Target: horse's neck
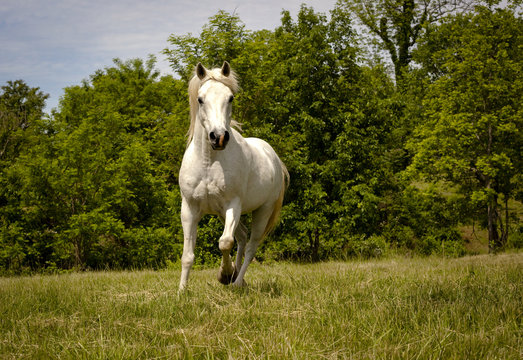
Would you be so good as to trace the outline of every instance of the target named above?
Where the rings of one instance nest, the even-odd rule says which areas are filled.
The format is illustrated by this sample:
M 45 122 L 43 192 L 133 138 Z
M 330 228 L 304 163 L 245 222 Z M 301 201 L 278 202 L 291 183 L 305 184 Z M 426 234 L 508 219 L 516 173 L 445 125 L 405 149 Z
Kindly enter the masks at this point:
M 195 119 L 196 122 L 194 126 L 194 131 L 193 138 L 194 148 L 198 156 L 200 157 L 203 164 L 211 164 L 212 151 L 213 151 L 209 141 L 208 140 L 208 135 L 203 127 L 200 123 L 198 119 Z

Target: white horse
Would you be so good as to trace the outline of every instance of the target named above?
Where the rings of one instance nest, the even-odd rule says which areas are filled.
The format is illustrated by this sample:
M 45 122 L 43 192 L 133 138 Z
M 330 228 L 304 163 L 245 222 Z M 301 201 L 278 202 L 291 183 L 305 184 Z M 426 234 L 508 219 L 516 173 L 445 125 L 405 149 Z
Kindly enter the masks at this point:
M 244 285 L 244 275 L 259 245 L 265 236 L 276 224 L 282 205 L 284 194 L 289 177 L 288 173 L 284 165 L 270 145 L 261 139 L 253 138 L 245 138 L 231 126 L 238 125 L 231 118 L 232 102 L 238 87 L 237 79 L 229 64 L 225 61 L 222 68 L 208 70 L 198 63 L 194 75 L 189 84 L 189 90 L 191 121 L 188 137 L 188 145 L 182 161 L 179 177 L 179 182 L 182 198 L 181 215 L 184 237 L 180 290 L 185 289 L 194 259 L 194 250 L 197 234 L 197 225 L 204 214 L 218 215 L 224 223 L 224 231 L 219 240 L 219 248 L 223 254 L 218 280 L 224 284 Z M 247 230 L 240 220 L 240 215 L 252 212 L 252 227 L 249 241 L 247 241 Z M 234 265 L 230 255 L 235 237 L 237 241 L 237 253 Z

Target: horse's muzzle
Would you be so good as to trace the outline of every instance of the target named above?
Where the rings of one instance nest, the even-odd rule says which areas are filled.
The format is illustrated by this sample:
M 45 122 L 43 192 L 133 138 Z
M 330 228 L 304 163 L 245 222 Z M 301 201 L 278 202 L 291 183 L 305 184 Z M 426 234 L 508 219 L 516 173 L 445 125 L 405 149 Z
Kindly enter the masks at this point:
M 218 134 L 214 132 L 210 132 L 209 136 L 210 144 L 211 142 L 211 147 L 215 150 L 224 150 L 230 138 L 230 135 L 228 131 L 225 131 L 224 134 Z

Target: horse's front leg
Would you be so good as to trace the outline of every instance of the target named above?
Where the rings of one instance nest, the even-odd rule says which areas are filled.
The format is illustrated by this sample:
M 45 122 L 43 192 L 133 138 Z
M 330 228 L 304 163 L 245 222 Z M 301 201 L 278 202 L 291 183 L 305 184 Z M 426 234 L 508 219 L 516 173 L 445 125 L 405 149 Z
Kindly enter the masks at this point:
M 200 211 L 198 206 L 191 204 L 184 198 L 182 199 L 181 214 L 181 219 L 184 236 L 184 244 L 182 258 L 181 257 L 182 268 L 179 289 L 181 291 L 185 288 L 188 280 L 190 271 L 194 261 L 194 250 L 197 234 L 197 225 L 201 217 Z
M 241 203 L 238 197 L 230 202 L 225 212 L 225 220 L 223 233 L 219 240 L 219 248 L 222 253 L 222 260 L 219 274 L 218 275 L 218 280 L 223 284 L 228 284 L 235 280 L 237 274 L 230 255 L 232 249 L 234 244 L 234 235 L 240 221 L 241 211 Z

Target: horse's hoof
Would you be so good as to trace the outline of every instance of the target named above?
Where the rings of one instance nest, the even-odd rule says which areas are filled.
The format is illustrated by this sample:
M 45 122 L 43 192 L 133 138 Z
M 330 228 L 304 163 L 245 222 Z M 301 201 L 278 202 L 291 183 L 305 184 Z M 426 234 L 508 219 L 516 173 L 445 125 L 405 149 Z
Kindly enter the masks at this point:
M 219 282 L 225 285 L 228 285 L 232 283 L 236 280 L 238 273 L 233 264 L 233 272 L 230 274 L 224 274 L 221 270 L 218 274 L 218 278 L 217 276 Z

